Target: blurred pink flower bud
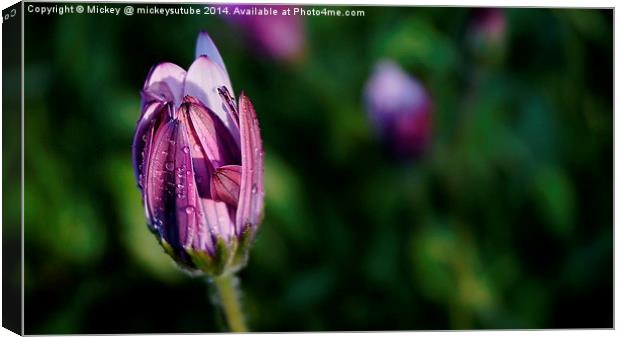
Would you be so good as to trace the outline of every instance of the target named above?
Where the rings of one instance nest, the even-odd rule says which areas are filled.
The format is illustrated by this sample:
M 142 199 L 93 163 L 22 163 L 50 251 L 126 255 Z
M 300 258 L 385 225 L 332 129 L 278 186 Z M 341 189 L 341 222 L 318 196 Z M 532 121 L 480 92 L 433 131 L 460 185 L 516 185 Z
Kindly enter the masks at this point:
M 476 53 L 483 54 L 493 51 L 493 49 L 498 49 L 504 42 L 506 31 L 506 19 L 504 10 L 500 8 L 478 8 L 473 10 L 469 30 L 469 38 Z
M 239 5 L 234 7 L 248 14 L 240 15 L 229 15 L 225 17 L 233 24 L 241 28 L 244 34 L 252 46 L 258 53 L 266 55 L 273 58 L 290 62 L 298 61 L 304 54 L 306 42 L 303 18 L 298 15 L 282 15 L 282 11 L 292 10 L 290 6 L 276 5 L 270 5 L 266 6 L 258 5 Z M 252 13 L 258 10 L 268 10 L 272 11 L 277 10 L 278 15 L 252 15 Z
M 369 117 L 381 140 L 391 154 L 403 159 L 415 158 L 422 154 L 428 148 L 431 138 L 431 126 L 432 122 L 431 115 L 432 104 L 428 94 L 420 82 L 407 74 L 395 62 L 384 60 L 377 63 L 374 71 L 365 88 L 365 102 Z

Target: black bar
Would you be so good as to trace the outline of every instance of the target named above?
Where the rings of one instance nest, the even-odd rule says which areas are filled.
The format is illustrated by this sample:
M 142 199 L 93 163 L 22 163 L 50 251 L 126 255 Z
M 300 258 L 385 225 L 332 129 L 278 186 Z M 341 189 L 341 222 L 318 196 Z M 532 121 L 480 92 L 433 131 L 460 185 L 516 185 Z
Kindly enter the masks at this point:
M 2 95 L 3 150 L 2 155 L 3 164 L 2 171 L 3 184 L 2 189 L 3 198 L 2 211 L 2 245 L 3 249 L 2 266 L 3 280 L 2 284 L 3 298 L 2 326 L 7 329 L 17 334 L 22 334 L 22 239 L 21 235 L 22 197 L 21 179 L 22 173 L 21 146 L 22 129 L 21 125 L 22 107 L 21 45 L 22 37 L 22 3 L 20 2 L 2 11 L 3 38 L 2 47 L 3 58 Z

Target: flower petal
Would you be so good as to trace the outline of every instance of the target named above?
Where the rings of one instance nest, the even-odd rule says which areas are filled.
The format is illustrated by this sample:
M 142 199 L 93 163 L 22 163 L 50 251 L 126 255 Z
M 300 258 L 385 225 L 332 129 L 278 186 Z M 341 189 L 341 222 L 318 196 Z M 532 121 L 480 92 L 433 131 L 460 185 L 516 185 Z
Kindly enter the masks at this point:
M 216 201 L 211 199 L 200 199 L 202 207 L 200 216 L 201 228 L 198 236 L 204 240 L 203 242 L 196 242 L 194 245 L 194 249 L 198 250 L 209 251 L 212 255 L 214 247 L 215 237 L 221 237 L 227 242 L 229 242 L 232 236 L 235 235 L 235 229 L 233 224 L 227 207 L 225 203 L 220 201 Z
M 224 85 L 231 94 L 233 92 L 227 72 L 217 63 L 208 57 L 203 55 L 196 59 L 189 69 L 186 76 L 184 86 L 184 95 L 188 95 L 197 98 L 200 102 L 213 111 L 230 131 L 238 144 L 239 141 L 239 131 L 233 118 L 227 109 L 219 94 L 218 89 Z
M 210 183 L 209 183 L 211 175 L 215 169 L 207 156 L 207 152 L 201 143 L 201 141 L 195 128 L 190 121 L 189 112 L 192 109 L 190 104 L 200 104 L 198 103 L 188 103 L 191 102 L 198 102 L 189 96 L 183 99 L 186 103 L 182 104 L 177 113 L 177 117 L 183 124 L 187 126 L 188 140 L 188 144 L 192 161 L 194 179 L 198 195 L 201 198 L 210 198 Z
M 189 138 L 187 126 L 183 123 L 179 123 L 177 132 L 174 143 L 171 142 L 174 162 L 172 166 L 175 185 L 170 187 L 174 189 L 174 196 L 176 211 L 176 218 L 180 243 L 184 247 L 190 246 L 196 235 L 197 230 L 198 216 L 197 214 L 199 201 L 194 179 L 194 170 L 189 145 Z M 165 170 L 169 170 L 171 166 L 167 166 Z
M 184 248 L 191 245 L 195 238 L 198 231 L 199 217 L 197 213 L 200 203 L 194 183 L 192 160 L 190 153 L 186 126 L 176 119 L 167 122 L 158 129 L 153 141 L 147 168 L 145 172 L 145 187 L 144 194 L 148 212 L 152 216 L 149 224 L 152 231 L 159 237 L 160 241 L 167 243 L 172 250 L 173 256 L 182 261 L 185 265 L 192 267 L 193 263 Z
M 170 188 L 170 185 L 174 185 L 173 164 L 170 154 L 170 143 L 177 131 L 178 120 L 171 120 L 160 127 L 155 134 L 152 144 L 147 167 L 146 167 L 144 179 L 144 188 L 145 202 L 149 213 L 152 216 L 150 225 L 155 232 L 174 247 L 178 243 L 178 239 L 169 237 L 169 229 L 171 224 L 176 222 L 174 213 L 169 212 L 171 202 L 174 203 L 174 189 Z
M 235 165 L 229 165 L 218 168 L 213 174 L 211 180 L 211 193 L 214 200 L 222 201 L 231 206 L 236 207 L 238 202 L 241 177 L 241 166 Z
M 264 174 L 263 149 L 258 120 L 254 109 L 249 99 L 242 92 L 239 102 L 239 119 L 241 143 L 241 156 L 242 166 L 240 190 L 239 202 L 236 215 L 236 219 L 237 233 L 242 233 L 248 225 L 257 226 L 260 222 L 262 217 L 264 193 L 264 185 L 263 178 Z
M 231 94 L 225 86 L 223 86 L 217 89 L 219 95 L 222 100 L 223 104 L 229 115 L 232 119 L 238 131 L 238 119 L 239 121 L 238 110 L 234 99 Z
M 161 102 L 152 102 L 145 107 L 142 117 L 138 120 L 132 146 L 132 155 L 134 172 L 140 189 L 143 190 L 143 184 L 144 170 L 147 164 L 150 147 L 152 143 L 153 137 L 156 129 L 163 117 L 167 115 L 164 110 L 167 110 L 165 103 Z
M 197 39 L 196 45 L 196 49 L 195 58 L 198 59 L 199 57 L 204 55 L 208 57 L 218 64 L 226 72 L 226 68 L 224 62 L 218 50 L 213 41 L 210 37 L 208 33 L 203 31 L 199 35 Z
M 178 107 L 183 96 L 183 86 L 185 79 L 186 71 L 177 65 L 169 62 L 164 62 L 152 67 L 144 84 L 142 94 L 142 102 L 143 106 L 148 103 L 154 101 L 174 102 L 174 105 Z
M 240 164 L 240 151 L 230 131 L 216 115 L 213 111 L 203 105 L 198 101 L 190 97 L 186 97 L 180 111 L 181 118 L 186 118 L 188 122 L 191 137 L 194 137 L 196 144 L 198 144 L 213 168 L 217 168 L 224 165 L 235 165 Z M 210 179 L 210 174 L 205 178 Z

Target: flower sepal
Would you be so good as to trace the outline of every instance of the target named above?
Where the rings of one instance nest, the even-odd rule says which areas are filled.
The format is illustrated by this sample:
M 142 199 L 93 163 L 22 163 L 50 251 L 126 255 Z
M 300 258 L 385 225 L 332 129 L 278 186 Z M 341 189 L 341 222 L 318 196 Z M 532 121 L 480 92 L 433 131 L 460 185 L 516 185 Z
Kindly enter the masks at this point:
M 238 241 L 238 245 L 232 260 L 232 264 L 235 272 L 236 271 L 242 268 L 247 264 L 249 256 L 249 249 L 251 245 L 253 239 L 254 231 L 251 224 L 248 224 L 239 237 Z
M 189 265 L 187 261 L 183 260 L 174 250 L 170 244 L 166 240 L 162 239 L 158 241 L 166 253 L 172 258 L 177 266 L 187 273 L 191 275 L 197 276 L 203 273 L 199 270 L 195 269 L 194 266 Z
M 180 265 L 186 269 L 192 274 L 203 274 L 212 277 L 216 277 L 237 272 L 247 264 L 249 254 L 248 254 L 251 243 L 252 232 L 249 225 L 239 238 L 233 238 L 228 242 L 219 236 L 216 240 L 214 255 L 212 255 L 205 251 L 195 250 L 190 248 L 184 249 L 194 265 L 193 268 L 188 268 L 179 257 L 177 257 L 170 245 L 163 240 L 160 242 L 165 251 Z

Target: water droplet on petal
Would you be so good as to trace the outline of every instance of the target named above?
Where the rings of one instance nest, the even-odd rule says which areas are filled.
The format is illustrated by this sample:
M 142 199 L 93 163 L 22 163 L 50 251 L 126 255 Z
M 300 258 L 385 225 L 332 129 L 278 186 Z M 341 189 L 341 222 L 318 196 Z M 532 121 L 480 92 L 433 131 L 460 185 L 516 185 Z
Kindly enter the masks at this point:
M 184 146 L 183 148 L 183 152 L 185 153 L 189 153 L 190 151 L 189 147 L 188 146 Z
M 195 210 L 193 206 L 187 206 L 185 210 L 187 214 L 193 214 Z
M 167 162 L 166 161 L 165 167 L 168 171 L 172 171 L 174 168 L 174 163 L 171 161 Z
M 193 145 L 195 146 L 194 147 L 195 151 L 201 151 L 201 146 L 197 143 Z
M 256 184 L 253 184 L 252 186 L 251 193 L 254 194 L 257 192 L 257 188 Z

